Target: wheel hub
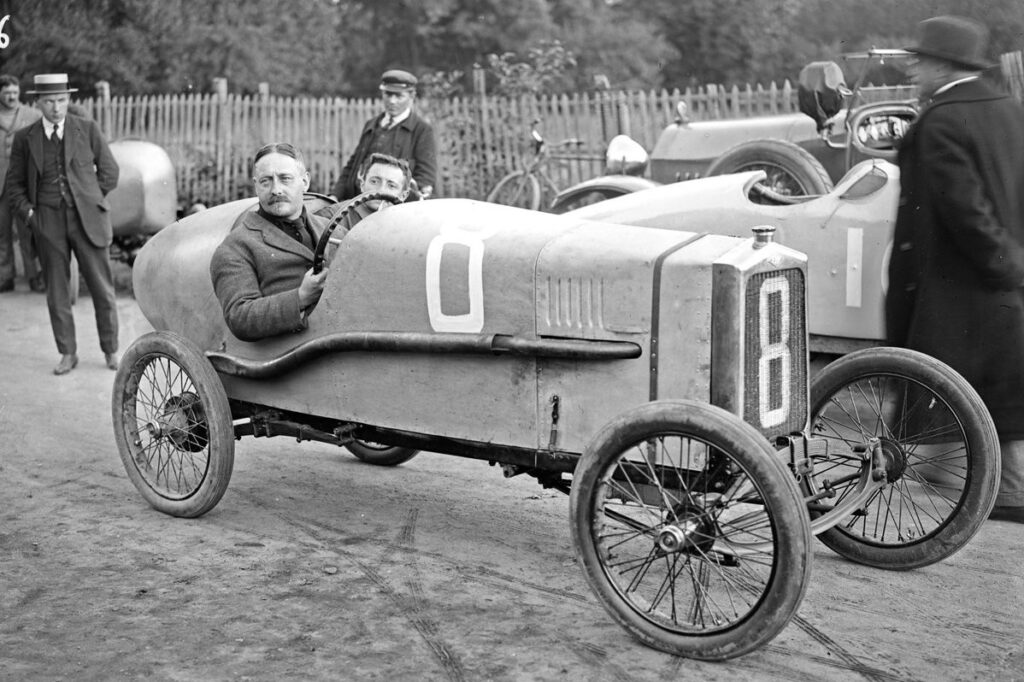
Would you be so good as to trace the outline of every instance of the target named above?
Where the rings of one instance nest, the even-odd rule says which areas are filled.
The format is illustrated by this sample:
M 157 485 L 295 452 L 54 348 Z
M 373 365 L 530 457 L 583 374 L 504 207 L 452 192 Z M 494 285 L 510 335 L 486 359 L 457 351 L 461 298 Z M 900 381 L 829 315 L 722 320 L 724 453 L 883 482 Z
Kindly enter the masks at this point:
M 165 402 L 155 420 L 148 422 L 146 428 L 154 440 L 165 438 L 171 441 L 177 449 L 192 452 L 198 452 L 206 448 L 209 441 L 209 431 L 201 399 L 197 394 L 189 392 L 179 395 L 173 396 Z
M 898 442 L 888 439 L 880 439 L 879 446 L 879 454 L 882 461 L 875 464 L 876 471 L 880 466 L 885 472 L 886 478 L 890 483 L 899 480 L 903 475 L 907 467 L 908 461 L 908 457 L 904 449 Z
M 663 527 L 657 535 L 657 546 L 666 553 L 686 552 L 695 553 L 706 553 L 710 550 L 716 538 L 715 526 L 712 518 L 702 510 L 685 509 L 675 515 L 676 521 Z

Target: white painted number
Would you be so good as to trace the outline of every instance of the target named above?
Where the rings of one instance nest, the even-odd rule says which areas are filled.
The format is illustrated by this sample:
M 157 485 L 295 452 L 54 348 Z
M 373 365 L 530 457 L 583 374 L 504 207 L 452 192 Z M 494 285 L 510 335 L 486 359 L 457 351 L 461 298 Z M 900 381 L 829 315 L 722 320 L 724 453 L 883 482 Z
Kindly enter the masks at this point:
M 479 230 L 467 229 L 457 226 L 444 226 L 438 235 L 431 240 L 426 255 L 426 292 L 429 319 L 432 329 L 439 332 L 453 332 L 476 333 L 481 331 L 484 323 L 483 268 L 484 240 L 495 234 L 496 230 Z M 469 251 L 467 270 L 469 306 L 469 311 L 461 314 L 450 315 L 443 312 L 442 307 L 441 266 L 442 257 L 445 247 L 452 244 L 467 247 Z
M 10 15 L 5 15 L 0 21 L 0 49 L 4 49 L 8 47 L 10 43 L 10 37 L 4 32 L 4 28 L 10 17 Z
M 759 399 L 759 415 L 762 428 L 775 426 L 786 422 L 790 402 L 791 356 L 788 344 L 790 327 L 789 312 L 789 281 L 782 276 L 763 280 L 759 293 L 759 338 L 761 354 L 758 361 Z M 779 365 L 774 376 L 778 383 L 773 387 L 772 363 L 777 361 Z M 776 341 L 772 340 L 772 329 L 777 333 Z M 777 397 L 776 401 L 772 400 L 773 392 Z M 777 297 L 773 304 L 772 297 Z M 773 409 L 772 402 L 777 404 Z

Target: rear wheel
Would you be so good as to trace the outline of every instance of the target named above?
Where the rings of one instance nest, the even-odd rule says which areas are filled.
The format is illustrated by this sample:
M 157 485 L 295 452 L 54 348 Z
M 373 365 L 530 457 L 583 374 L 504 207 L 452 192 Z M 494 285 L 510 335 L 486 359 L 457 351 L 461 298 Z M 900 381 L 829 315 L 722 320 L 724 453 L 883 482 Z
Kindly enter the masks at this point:
M 204 355 L 187 339 L 169 332 L 153 332 L 137 339 L 122 356 L 114 382 L 112 413 L 115 440 L 127 474 L 144 498 L 156 509 L 172 516 L 197 517 L 214 508 L 226 491 L 233 469 L 234 433 L 229 404 L 220 378 Z
M 601 431 L 584 453 L 573 477 L 570 501 L 572 535 L 577 558 L 592 589 L 613 618 L 645 644 L 676 655 L 720 661 L 747 653 L 773 639 L 795 614 L 803 596 L 811 569 L 809 524 L 796 483 L 762 435 L 739 418 L 719 408 L 691 401 L 660 401 L 641 406 L 622 415 Z
M 523 170 L 518 170 L 507 175 L 498 182 L 487 196 L 486 200 L 490 202 L 532 210 L 539 210 L 541 203 L 541 188 L 538 180 L 534 175 Z
M 858 451 L 876 446 L 887 481 L 862 508 L 818 536 L 824 544 L 846 558 L 875 567 L 900 570 L 921 567 L 945 559 L 963 547 L 981 527 L 993 505 L 999 480 L 1000 450 L 994 425 L 978 394 L 959 374 L 930 356 L 899 348 L 873 348 L 845 355 L 826 366 L 811 383 L 812 435 L 828 440 L 827 453 L 813 456 L 813 472 L 801 479 L 807 495 L 827 494 L 822 500 L 837 506 L 854 490 L 862 463 Z M 830 512 L 811 512 L 818 518 Z
M 775 194 L 786 196 L 822 195 L 832 190 L 833 184 L 827 172 L 819 161 L 803 148 L 791 142 L 773 139 L 760 139 L 742 143 L 727 150 L 709 166 L 706 175 L 711 176 L 758 170 L 763 170 L 768 177 L 760 184 Z M 755 193 L 750 198 L 757 203 L 770 203 Z
M 345 446 L 354 456 L 364 462 L 380 466 L 396 466 L 408 461 L 417 455 L 419 451 L 411 448 L 389 446 L 373 442 L 356 440 Z

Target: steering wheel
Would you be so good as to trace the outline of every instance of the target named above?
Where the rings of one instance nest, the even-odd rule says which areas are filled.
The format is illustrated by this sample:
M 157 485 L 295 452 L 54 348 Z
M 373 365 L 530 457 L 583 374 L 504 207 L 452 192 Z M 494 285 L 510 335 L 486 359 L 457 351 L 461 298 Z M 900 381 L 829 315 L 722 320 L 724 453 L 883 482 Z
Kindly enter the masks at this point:
M 332 234 L 337 227 L 348 215 L 353 208 L 375 200 L 383 200 L 392 205 L 399 203 L 396 197 L 384 192 L 377 192 L 360 195 L 348 202 L 332 215 L 314 250 L 313 267 L 314 274 L 318 274 L 322 271 L 325 264 L 325 253 Z

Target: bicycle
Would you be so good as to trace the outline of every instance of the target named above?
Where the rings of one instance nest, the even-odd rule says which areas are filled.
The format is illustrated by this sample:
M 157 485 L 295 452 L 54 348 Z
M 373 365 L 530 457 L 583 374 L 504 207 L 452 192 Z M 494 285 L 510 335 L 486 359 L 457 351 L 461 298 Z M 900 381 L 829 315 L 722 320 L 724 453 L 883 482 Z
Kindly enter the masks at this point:
M 558 187 L 544 169 L 551 158 L 551 150 L 574 146 L 581 146 L 584 142 L 575 138 L 568 138 L 555 145 L 549 145 L 537 129 L 538 119 L 534 119 L 531 134 L 534 153 L 532 158 L 526 167 L 509 172 L 498 181 L 485 198 L 488 202 L 523 208 L 536 211 L 540 209 L 544 192 L 549 191 L 552 198 L 558 194 Z

